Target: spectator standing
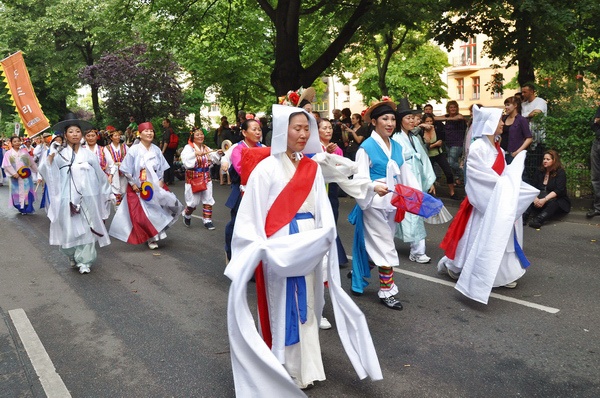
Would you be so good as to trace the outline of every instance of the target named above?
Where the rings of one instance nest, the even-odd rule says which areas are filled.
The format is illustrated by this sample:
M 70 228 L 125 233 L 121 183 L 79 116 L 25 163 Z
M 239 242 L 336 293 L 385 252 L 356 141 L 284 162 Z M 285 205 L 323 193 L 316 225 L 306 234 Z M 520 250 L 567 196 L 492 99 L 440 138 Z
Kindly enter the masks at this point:
M 363 127 L 362 115 L 356 113 L 351 116 L 351 125 L 346 127 L 346 124 L 342 124 L 343 135 L 345 147 L 345 151 L 344 155 L 348 158 L 354 161 L 355 159 L 356 153 L 360 145 L 369 135 L 367 127 Z
M 455 179 L 455 184 L 460 185 L 464 180 L 463 173 L 460 164 L 460 159 L 463 154 L 463 148 L 466 129 L 466 122 L 464 116 L 458 112 L 459 108 L 457 101 L 453 100 L 447 103 L 446 108 L 447 114 L 436 118 L 437 121 L 445 121 L 444 131 L 445 141 L 448 150 L 447 155 L 448 161 L 452 169 Z
M 167 118 L 165 118 L 162 123 L 163 129 L 163 135 L 161 143 L 161 149 L 162 153 L 166 160 L 169 166 L 164 172 L 164 182 L 166 185 L 170 185 L 174 183 L 174 172 L 173 165 L 175 153 L 177 149 L 177 145 L 173 148 L 171 136 L 174 134 L 176 134 L 171 126 L 171 121 Z
M 518 153 L 527 149 L 533 140 L 527 119 L 521 115 L 521 101 L 515 97 L 510 97 L 504 100 L 505 110 L 505 116 L 503 117 L 504 125 L 501 137 L 501 146 L 505 151 L 506 161 L 509 165 Z
M 126 127 L 129 129 L 133 132 L 136 132 L 138 129 L 138 125 L 135 121 L 134 115 L 129 117 L 129 122 L 130 122 L 128 126 Z
M 533 142 L 530 148 L 534 149 L 539 145 L 544 144 L 545 135 L 542 129 L 533 122 L 531 121 L 539 114 L 547 115 L 547 102 L 543 99 L 537 96 L 535 88 L 533 84 L 527 83 L 521 87 L 521 94 L 523 99 L 522 106 L 522 115 L 529 120 L 531 124 L 530 126 L 533 136 Z M 540 152 L 544 149 L 540 148 Z
M 331 142 L 337 144 L 340 148 L 344 148 L 341 124 L 341 119 L 340 121 L 342 115 L 341 110 L 337 109 L 332 110 L 333 119 L 330 120 L 333 128 L 333 133 L 332 137 Z
M 595 139 L 592 145 L 590 157 L 591 161 L 591 179 L 594 195 L 593 207 L 588 212 L 586 215 L 587 218 L 591 218 L 600 215 L 600 106 L 596 112 L 593 120 L 591 124 L 591 127 L 595 134 Z

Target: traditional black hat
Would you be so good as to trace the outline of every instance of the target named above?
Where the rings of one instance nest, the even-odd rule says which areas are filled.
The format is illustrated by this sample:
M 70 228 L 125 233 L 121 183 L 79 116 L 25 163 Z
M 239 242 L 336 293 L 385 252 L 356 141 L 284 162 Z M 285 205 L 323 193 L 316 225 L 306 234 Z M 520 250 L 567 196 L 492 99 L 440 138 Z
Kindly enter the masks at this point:
M 397 122 L 399 123 L 405 115 L 420 113 L 422 111 L 414 110 L 412 109 L 407 98 L 403 98 L 399 101 L 396 112 Z
M 79 127 L 83 133 L 88 130 L 94 129 L 93 128 L 92 124 L 84 120 L 78 119 L 74 113 L 70 112 L 65 115 L 64 119 L 53 126 L 50 130 L 58 132 L 62 134 L 65 132 L 67 127 L 75 125 Z

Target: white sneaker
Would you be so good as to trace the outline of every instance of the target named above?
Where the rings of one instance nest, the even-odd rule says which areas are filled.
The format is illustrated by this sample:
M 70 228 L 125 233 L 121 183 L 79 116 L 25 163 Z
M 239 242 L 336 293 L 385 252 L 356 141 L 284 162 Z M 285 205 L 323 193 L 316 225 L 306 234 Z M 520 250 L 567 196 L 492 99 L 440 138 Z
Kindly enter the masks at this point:
M 429 263 L 431 260 L 431 258 L 425 254 L 413 255 L 412 252 L 409 256 L 409 260 L 415 262 L 424 264 L 425 263 Z
M 319 326 L 319 328 L 323 330 L 327 330 L 332 328 L 332 326 L 330 322 L 324 317 L 322 317 Z
M 90 273 L 90 267 L 84 264 L 79 264 L 77 265 L 79 268 L 79 273 L 82 274 L 86 274 Z
M 512 282 L 505 285 L 503 286 L 506 288 L 513 289 L 517 287 L 517 282 L 515 281 Z
M 70 266 L 73 268 L 77 268 L 77 264 L 75 260 L 73 259 L 75 258 L 69 258 Z
M 152 241 L 147 243 L 149 244 L 148 245 L 149 249 L 153 250 L 158 249 L 158 244 L 156 242 Z

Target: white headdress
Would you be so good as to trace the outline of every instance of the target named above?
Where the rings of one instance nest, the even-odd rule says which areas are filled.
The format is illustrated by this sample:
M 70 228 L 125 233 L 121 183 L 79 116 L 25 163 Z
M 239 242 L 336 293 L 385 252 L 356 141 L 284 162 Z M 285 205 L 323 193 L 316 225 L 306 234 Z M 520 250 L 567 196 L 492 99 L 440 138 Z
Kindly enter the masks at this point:
M 322 152 L 322 148 L 319 139 L 318 127 L 314 116 L 303 109 L 289 106 L 275 104 L 272 109 L 273 121 L 273 127 L 271 145 L 271 155 L 274 155 L 286 152 L 287 148 L 287 138 L 289 123 L 289 119 L 291 114 L 299 112 L 305 113 L 309 121 L 310 136 L 302 153 L 307 154 L 312 154 Z
M 497 108 L 485 107 L 480 108 L 476 105 L 473 105 L 473 115 L 472 134 L 472 138 L 479 138 L 484 135 L 494 135 L 502 115 L 502 110 Z

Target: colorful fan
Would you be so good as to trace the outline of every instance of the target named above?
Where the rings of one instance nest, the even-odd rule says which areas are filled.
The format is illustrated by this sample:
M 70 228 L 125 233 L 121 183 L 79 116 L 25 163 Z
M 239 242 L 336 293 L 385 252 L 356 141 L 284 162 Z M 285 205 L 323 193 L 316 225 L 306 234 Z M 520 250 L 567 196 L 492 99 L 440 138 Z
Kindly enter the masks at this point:
M 427 218 L 431 217 L 439 213 L 443 207 L 443 202 L 431 195 L 405 185 L 397 184 L 395 187 L 394 196 L 391 201 L 392 205 L 401 210 Z
M 17 171 L 17 172 L 20 177 L 23 178 L 28 178 L 31 176 L 31 172 L 30 168 L 23 166 Z
M 146 201 L 150 201 L 152 199 L 154 192 L 152 183 L 151 183 L 147 181 L 142 183 L 140 191 L 140 198 Z

